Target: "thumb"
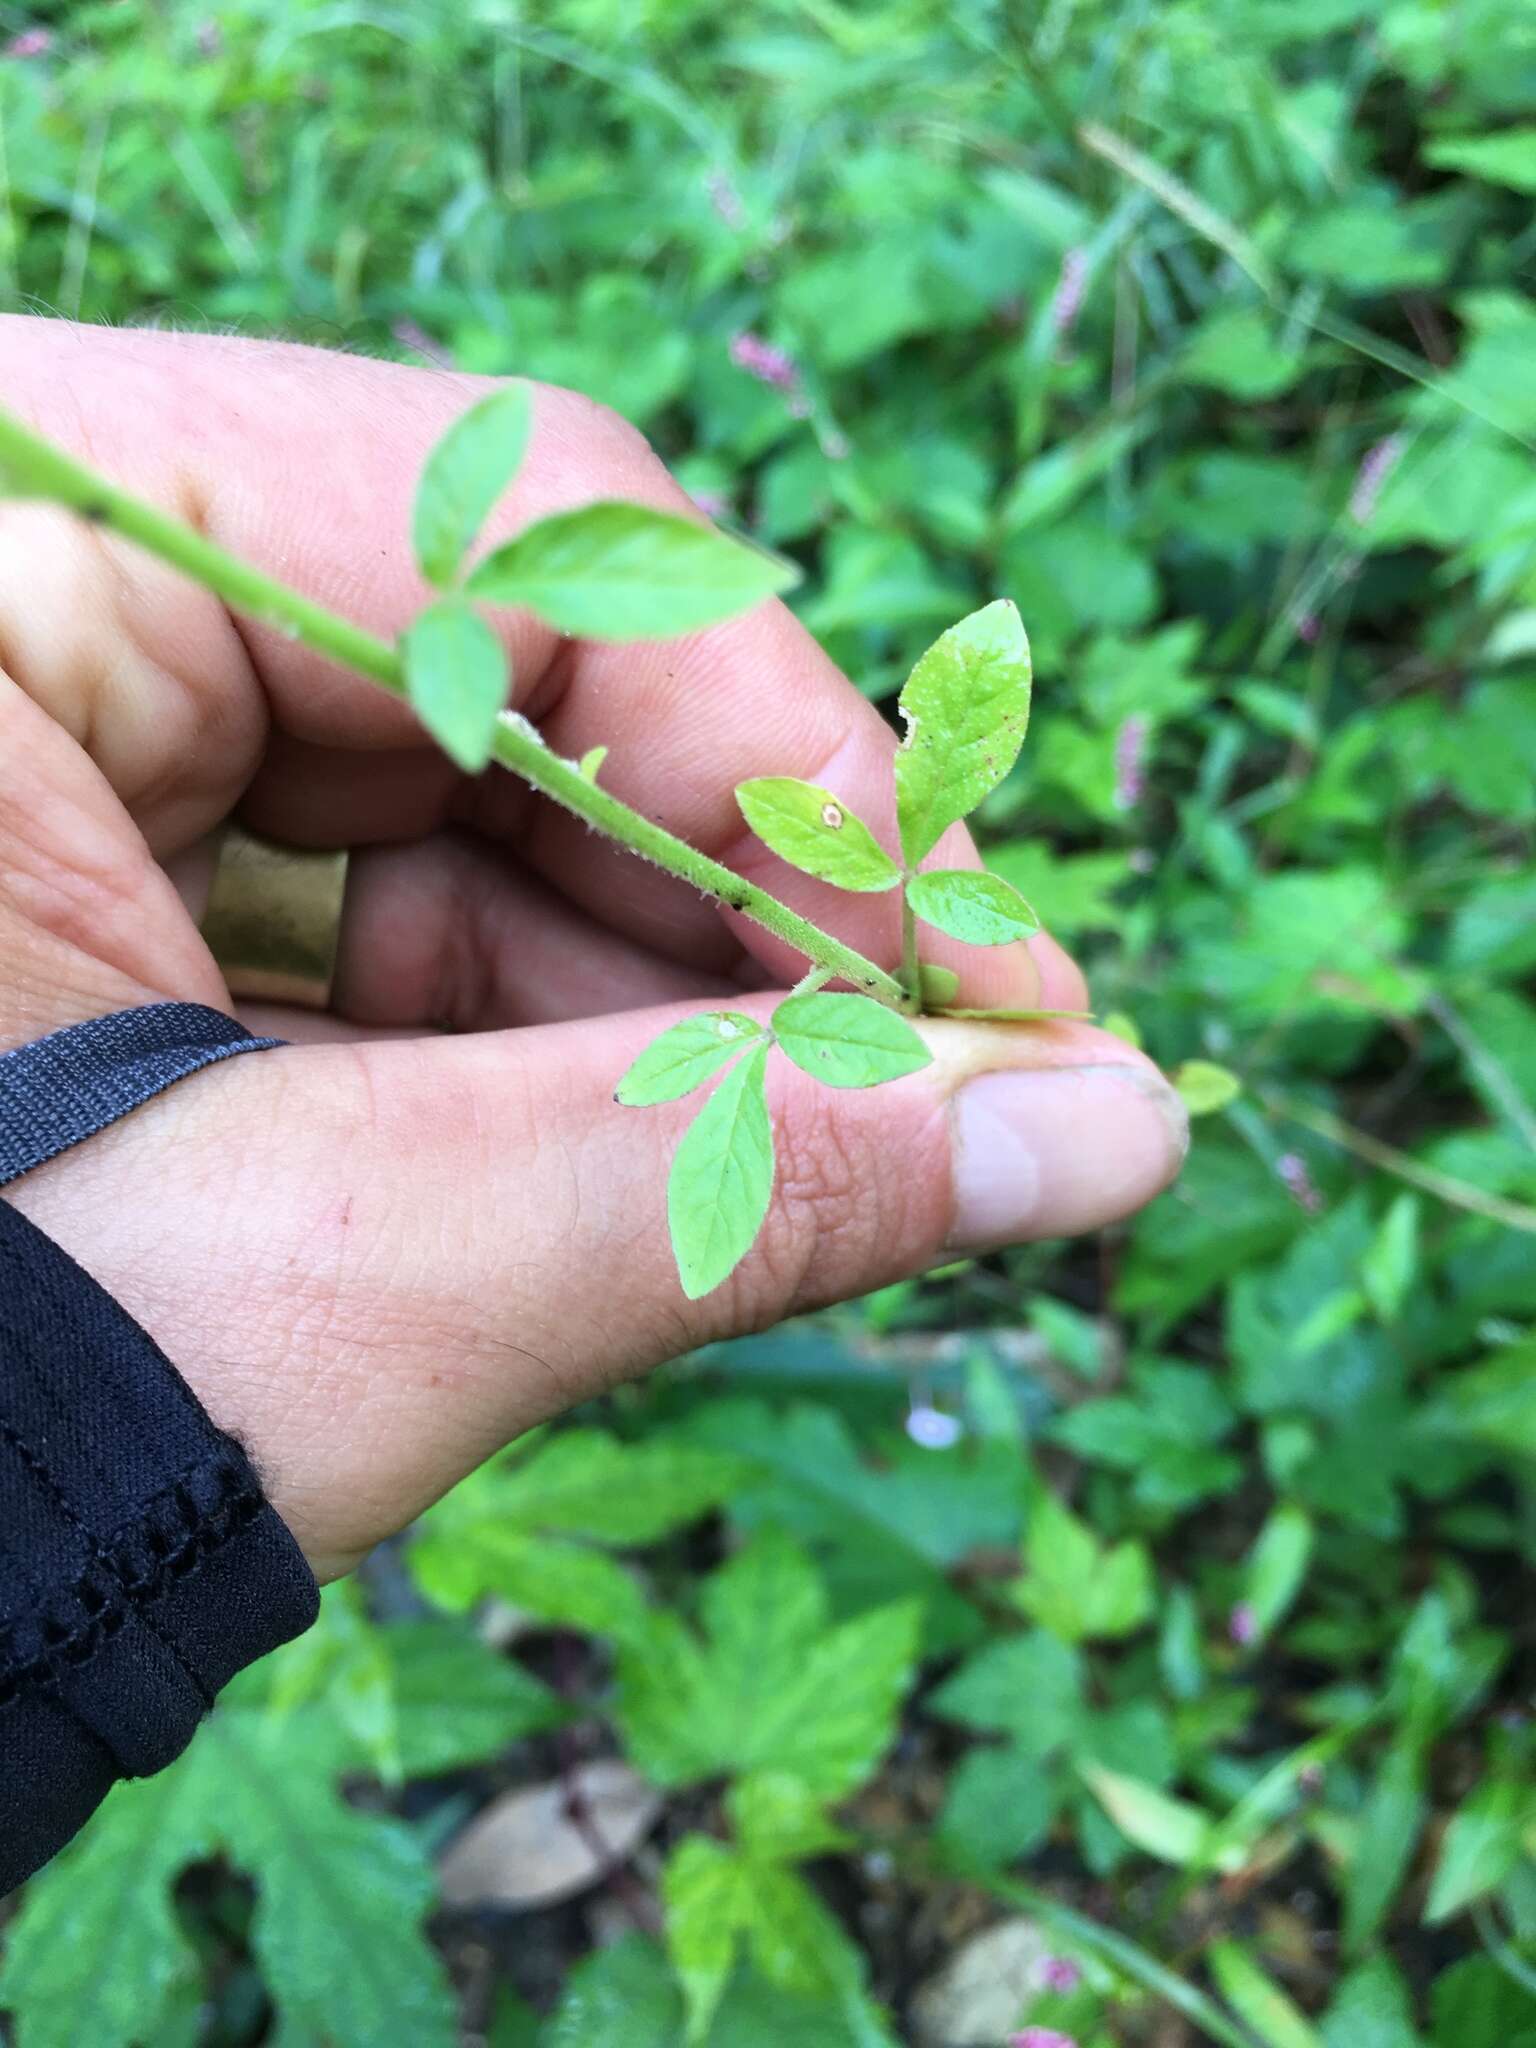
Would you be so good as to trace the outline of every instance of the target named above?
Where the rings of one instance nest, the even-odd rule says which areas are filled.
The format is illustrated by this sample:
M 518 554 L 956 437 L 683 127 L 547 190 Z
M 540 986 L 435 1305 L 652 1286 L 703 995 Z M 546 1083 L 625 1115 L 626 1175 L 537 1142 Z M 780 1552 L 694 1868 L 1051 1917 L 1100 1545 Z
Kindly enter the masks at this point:
M 666 1010 L 464 1038 L 303 1047 L 252 1056 L 189 1081 L 74 1156 L 65 1175 L 44 1168 L 16 1190 L 23 1206 L 82 1260 L 163 1344 L 219 1422 L 244 1436 L 275 1501 L 320 1572 L 339 1572 L 516 1433 L 677 1353 L 872 1289 L 962 1254 L 1093 1229 L 1130 1213 L 1169 1183 L 1184 1153 L 1183 1109 L 1152 1066 L 1115 1037 L 1073 1024 L 1012 1028 L 925 1022 L 934 1065 L 874 1090 L 831 1090 L 775 1057 L 769 1091 L 779 1173 L 760 1240 L 727 1283 L 695 1303 L 683 1297 L 667 1242 L 665 1186 L 670 1156 L 698 1101 L 631 1110 L 614 1102 L 615 1081 L 651 1036 L 689 1011 Z M 130 1193 L 154 1185 L 152 1212 Z

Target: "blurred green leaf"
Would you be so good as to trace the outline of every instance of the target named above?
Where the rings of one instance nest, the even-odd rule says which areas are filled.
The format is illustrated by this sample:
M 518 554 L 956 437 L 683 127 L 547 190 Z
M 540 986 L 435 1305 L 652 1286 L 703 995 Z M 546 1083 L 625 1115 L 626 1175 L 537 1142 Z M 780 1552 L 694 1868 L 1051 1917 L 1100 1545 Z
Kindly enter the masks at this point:
M 510 695 L 511 681 L 506 651 L 489 625 L 461 599 L 443 598 L 416 616 L 400 643 L 410 702 L 430 734 L 465 773 L 478 774 L 490 761 L 497 720 Z

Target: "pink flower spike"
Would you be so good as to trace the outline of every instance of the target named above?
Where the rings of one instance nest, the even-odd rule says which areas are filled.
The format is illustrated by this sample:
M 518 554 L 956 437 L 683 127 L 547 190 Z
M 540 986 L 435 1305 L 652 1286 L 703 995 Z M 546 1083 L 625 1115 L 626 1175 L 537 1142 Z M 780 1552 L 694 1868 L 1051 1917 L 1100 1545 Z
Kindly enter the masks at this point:
M 1075 2038 L 1055 2029 L 1037 2026 L 1030 2026 L 1008 2037 L 1008 2048 L 1079 2048 Z
M 1058 338 L 1065 339 L 1074 327 L 1082 305 L 1088 277 L 1088 261 L 1086 253 L 1081 247 L 1074 247 L 1065 252 L 1056 293 L 1051 308 L 1052 325 Z
M 787 393 L 795 390 L 799 382 L 799 368 L 787 352 L 752 332 L 743 330 L 734 336 L 729 345 L 730 360 L 739 368 L 771 388 Z
M 1143 795 L 1145 786 L 1145 764 L 1150 730 L 1148 719 L 1134 713 L 1123 721 L 1116 735 L 1114 750 L 1114 805 L 1121 811 L 1134 808 Z
M 1377 442 L 1364 456 L 1358 470 L 1349 501 L 1349 515 L 1358 525 L 1365 526 L 1370 522 L 1385 483 L 1400 459 L 1405 447 L 1405 437 L 1399 433 L 1394 433 Z
M 1069 1957 L 1047 1956 L 1042 1958 L 1037 1971 L 1037 1981 L 1042 1989 L 1065 1995 L 1075 1991 L 1082 1981 L 1082 1971 L 1079 1965 Z
M 1312 1213 L 1322 1210 L 1325 1198 L 1313 1181 L 1305 1160 L 1299 1153 L 1287 1152 L 1276 1161 L 1275 1170 L 1280 1180 L 1300 1207 Z
M 1233 1644 L 1245 1648 L 1256 1640 L 1258 1633 L 1258 1619 L 1253 1606 L 1247 1602 L 1239 1602 L 1231 1611 L 1228 1621 L 1228 1632 Z
M 48 54 L 53 47 L 54 39 L 52 32 L 45 28 L 39 27 L 18 33 L 0 49 L 0 55 L 15 59 L 28 59 Z

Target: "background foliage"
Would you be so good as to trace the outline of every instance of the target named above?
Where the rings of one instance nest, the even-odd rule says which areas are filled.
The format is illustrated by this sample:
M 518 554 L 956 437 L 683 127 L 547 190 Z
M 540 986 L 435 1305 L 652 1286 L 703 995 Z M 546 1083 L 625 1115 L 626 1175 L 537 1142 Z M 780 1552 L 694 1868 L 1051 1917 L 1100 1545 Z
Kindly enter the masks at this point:
M 579 384 L 639 420 L 710 508 L 803 561 L 805 620 L 876 697 L 943 623 L 1001 591 L 1018 599 L 1037 647 L 1037 721 L 1021 767 L 987 809 L 991 857 L 1091 964 L 1097 997 L 1167 1062 L 1213 1058 L 1242 1074 L 1245 1093 L 1204 1120 L 1184 1183 L 1129 1231 L 965 1267 L 799 1328 L 701 1356 L 508 1454 L 330 1602 L 322 1630 L 243 1679 L 175 1770 L 115 1795 L 82 1842 L 10 1907 L 0 1988 L 20 2048 L 489 2041 L 501 2048 L 922 2042 L 1321 2048 L 1532 2048 L 1536 2035 L 1529 1565 L 1536 1559 L 1536 878 L 1536 305 L 1535 17 L 1525 0 L 749 0 L 459 0 L 64 0 L 0 17 L 0 289 L 8 303 L 91 318 L 225 326 Z M 434 1856 L 493 1796 L 553 1782 L 547 1829 L 587 1872 L 558 1904 L 434 1908 Z M 609 1875 L 587 1769 L 627 1758 L 648 1802 Z M 982 1956 L 969 2019 L 930 1979 Z

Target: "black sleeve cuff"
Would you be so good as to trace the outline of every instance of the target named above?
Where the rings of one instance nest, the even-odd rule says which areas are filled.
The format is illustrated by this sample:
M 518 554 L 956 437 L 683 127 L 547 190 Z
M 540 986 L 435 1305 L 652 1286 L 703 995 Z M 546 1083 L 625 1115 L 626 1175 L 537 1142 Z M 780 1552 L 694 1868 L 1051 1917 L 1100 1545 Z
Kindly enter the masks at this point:
M 56 1851 L 89 1815 L 116 1777 L 154 1773 L 181 1753 L 219 1688 L 242 1667 L 309 1627 L 318 1611 L 317 1583 L 237 1440 L 218 1430 L 155 1343 L 95 1281 L 10 1205 L 0 1200 L 0 1894 L 14 1886 Z

